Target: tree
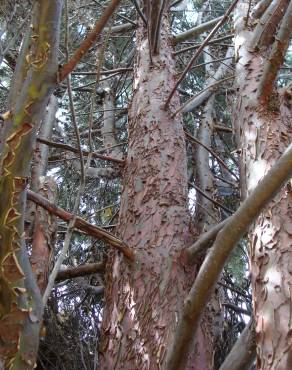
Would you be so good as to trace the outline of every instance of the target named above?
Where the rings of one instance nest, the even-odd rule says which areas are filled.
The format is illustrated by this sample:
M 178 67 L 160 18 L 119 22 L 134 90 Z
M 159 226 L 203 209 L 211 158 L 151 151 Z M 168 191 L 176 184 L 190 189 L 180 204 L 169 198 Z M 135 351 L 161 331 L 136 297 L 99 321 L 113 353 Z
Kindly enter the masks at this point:
M 47 329 L 38 354 L 38 368 L 165 369 L 220 369 L 239 369 L 248 368 L 254 359 L 254 337 L 257 345 L 257 367 L 265 369 L 288 369 L 291 361 L 289 273 L 291 234 L 291 222 L 289 218 L 290 184 L 283 186 L 292 176 L 292 168 L 290 87 L 286 83 L 287 74 L 276 80 L 281 67 L 290 68 L 291 6 L 290 1 L 229 2 L 135 1 L 123 1 L 117 11 L 118 0 L 88 4 L 65 2 L 63 19 L 61 0 L 47 2 L 41 0 L 33 2 L 33 20 L 25 19 L 31 25 L 24 34 L 9 25 L 10 13 L 20 16 L 24 11 L 22 6 L 8 3 L 0 7 L 4 33 L 0 69 L 5 81 L 11 82 L 2 132 L 0 194 L 0 298 L 0 355 L 6 369 L 31 369 L 35 364 L 42 318 Z M 252 310 L 250 282 L 246 272 L 248 242 L 256 336 L 251 323 L 245 326 Z M 235 10 L 235 90 L 232 84 L 234 69 L 231 13 Z M 7 99 L 6 84 L 0 93 L 3 102 Z M 237 352 L 242 343 L 246 343 L 240 357 Z M 239 207 L 239 176 L 242 203 Z M 230 350 L 241 333 L 238 343 Z

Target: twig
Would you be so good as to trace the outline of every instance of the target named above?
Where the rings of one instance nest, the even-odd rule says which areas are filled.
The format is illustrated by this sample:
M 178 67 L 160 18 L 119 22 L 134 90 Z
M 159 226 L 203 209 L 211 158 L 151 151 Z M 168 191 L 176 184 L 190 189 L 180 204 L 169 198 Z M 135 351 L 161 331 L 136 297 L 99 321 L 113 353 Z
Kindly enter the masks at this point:
M 118 68 L 110 70 L 103 70 L 99 72 L 101 76 L 102 75 L 106 75 L 122 73 L 131 71 L 134 69 L 131 67 L 127 67 L 129 68 L 123 67 L 125 68 Z M 97 71 L 93 72 L 72 72 L 71 75 L 96 75 L 97 73 Z
M 189 47 L 183 48 L 174 52 L 173 55 L 175 55 L 175 56 L 185 52 L 188 51 L 198 48 L 201 44 L 202 43 L 198 43 L 194 45 Z M 207 44 L 209 45 L 217 42 L 226 40 L 234 37 L 234 34 L 229 34 L 231 35 L 228 35 L 216 38 L 217 39 L 209 40 L 211 41 Z M 232 46 L 231 44 L 230 46 Z

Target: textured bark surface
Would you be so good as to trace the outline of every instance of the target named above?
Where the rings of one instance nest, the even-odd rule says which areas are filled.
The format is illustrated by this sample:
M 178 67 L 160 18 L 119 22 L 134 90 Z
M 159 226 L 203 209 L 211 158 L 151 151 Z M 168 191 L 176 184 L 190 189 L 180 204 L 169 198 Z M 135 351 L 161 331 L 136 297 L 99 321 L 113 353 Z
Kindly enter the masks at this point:
M 14 92 L 10 107 L 11 111 L 11 118 L 5 127 L 3 144 L 0 159 L 0 300 L 0 356 L 4 363 L 6 369 L 28 370 L 34 368 L 38 344 L 40 326 L 42 318 L 42 305 L 39 291 L 34 281 L 25 246 L 23 232 L 26 195 L 25 191 L 30 173 L 30 166 L 37 128 L 42 117 L 49 98 L 56 83 L 57 65 L 57 55 L 59 39 L 59 29 L 62 1 L 58 0 L 49 2 L 42 0 L 35 3 L 34 10 L 34 15 L 30 29 L 33 34 L 29 41 L 29 46 L 24 53 L 27 64 L 22 65 L 24 55 L 20 55 L 18 62 L 25 70 L 21 86 L 14 86 Z
M 57 228 L 55 215 L 51 214 L 41 207 L 37 205 L 36 210 L 34 224 L 34 229 L 32 247 L 30 262 L 41 294 L 43 294 L 47 285 L 50 265 L 53 252 L 55 235 Z M 40 194 L 46 197 L 49 201 L 54 202 L 56 197 L 57 187 L 53 180 L 47 180 L 39 189 Z
M 250 255 L 250 267 L 253 290 L 254 311 L 256 324 L 257 366 L 260 369 L 272 369 L 283 370 L 292 368 L 291 359 L 291 300 L 292 228 L 291 217 L 292 195 L 290 186 L 283 188 L 266 210 L 262 213 L 251 232 Z M 242 182 L 242 194 L 245 199 L 289 145 L 292 137 L 291 112 L 291 101 L 292 95 L 291 88 L 276 91 L 260 100 L 258 96 L 259 82 L 263 74 L 268 55 L 265 49 L 255 50 L 250 47 L 252 35 L 249 29 L 242 27 L 242 15 L 246 10 L 247 4 L 238 7 L 236 20 L 237 32 L 237 85 L 239 89 L 237 105 L 237 135 L 242 144 L 241 178 L 246 180 Z
M 153 64 L 150 63 L 147 31 L 140 27 L 137 34 L 138 61 L 135 69 L 134 94 L 130 111 L 129 132 L 129 146 L 120 214 L 119 235 L 135 252 L 135 262 L 129 263 L 120 255 L 113 256 L 111 260 L 111 271 L 106 280 L 106 305 L 104 312 L 100 365 L 101 369 L 164 369 L 166 353 L 172 340 L 185 297 L 194 276 L 180 263 L 180 254 L 183 248 L 190 244 L 189 219 L 187 208 L 187 184 L 186 155 L 183 129 L 179 118 L 171 118 L 171 112 L 163 110 L 163 103 L 174 85 L 174 62 L 171 58 L 171 45 L 167 18 L 163 17 L 161 26 L 160 47 L 160 55 L 152 56 Z M 208 330 L 200 328 L 197 337 L 200 341 L 194 345 L 193 361 L 186 369 L 210 369 L 210 354 L 206 343 Z M 172 101 L 171 111 L 176 110 L 178 103 L 177 95 Z

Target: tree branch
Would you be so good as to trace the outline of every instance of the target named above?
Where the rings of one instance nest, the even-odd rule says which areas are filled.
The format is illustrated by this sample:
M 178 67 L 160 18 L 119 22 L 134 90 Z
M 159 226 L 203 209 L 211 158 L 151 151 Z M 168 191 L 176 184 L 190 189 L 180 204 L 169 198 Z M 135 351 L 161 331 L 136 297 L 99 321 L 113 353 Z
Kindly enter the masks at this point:
M 89 223 L 83 219 L 77 216 L 76 218 L 75 227 L 83 231 L 89 235 L 104 241 L 109 245 L 117 249 L 123 253 L 129 260 L 134 260 L 134 254 L 132 250 L 121 240 L 115 236 L 101 228 L 97 226 L 93 225 Z M 50 202 L 45 198 L 34 192 L 27 189 L 27 198 L 43 208 L 57 216 L 66 222 L 70 222 L 73 216 L 72 214 Z
M 74 69 L 75 67 L 83 57 L 85 53 L 86 53 L 96 40 L 105 26 L 107 22 L 120 2 L 120 0 L 112 0 L 108 7 L 104 11 L 100 18 L 95 25 L 94 29 L 89 33 L 85 40 L 81 43 L 80 47 L 76 50 L 72 57 L 62 68 L 59 73 L 58 82 L 60 82 L 66 78 Z
M 219 17 L 214 19 L 213 19 L 197 26 L 179 34 L 173 36 L 172 41 L 173 45 L 177 45 L 177 44 L 193 38 L 197 37 L 218 23 L 223 17 Z
M 284 60 L 285 54 L 289 44 L 292 34 L 292 2 L 290 1 L 289 5 L 283 18 L 280 27 L 278 31 L 270 54 L 268 59 L 265 64 L 264 69 L 259 85 L 258 92 L 258 96 L 262 101 L 267 102 L 271 95 L 278 71 Z
M 169 103 L 177 88 L 188 72 L 193 64 L 201 53 L 205 46 L 206 46 L 216 33 L 219 28 L 224 24 L 233 10 L 238 1 L 239 0 L 234 0 L 227 10 L 223 17 L 222 18 L 213 29 L 206 38 L 198 49 L 197 51 L 191 59 L 183 72 L 180 77 L 175 84 L 165 103 L 164 109 L 168 108 Z
M 219 370 L 242 370 L 249 369 L 255 359 L 256 353 L 255 332 L 253 320 L 252 319 L 248 325 L 245 328 L 236 342 L 228 355 L 221 366 Z
M 64 281 L 65 280 L 89 275 L 101 272 L 102 274 L 104 271 L 105 267 L 105 263 L 103 262 L 99 262 L 97 263 L 91 263 L 74 267 L 63 269 L 61 269 L 58 273 L 56 278 L 56 282 Z
M 37 138 L 37 141 L 43 144 L 45 144 L 52 147 L 66 150 L 75 153 L 79 153 L 78 149 L 66 144 L 53 142 L 47 140 L 42 138 Z M 115 158 L 99 154 L 95 152 L 89 153 L 91 152 L 85 151 L 83 150 L 82 152 L 84 156 L 88 156 L 90 153 L 94 159 L 95 158 L 114 162 L 119 164 L 120 165 L 124 165 L 125 161 L 120 159 Z
M 200 252 L 204 251 L 210 247 L 211 247 L 216 237 L 219 232 L 226 224 L 229 220 L 229 218 L 228 218 L 216 225 L 211 229 L 207 232 L 202 235 L 198 240 L 185 251 L 188 263 L 192 264 L 194 263 L 197 256 Z
M 210 148 L 206 146 L 193 136 L 191 135 L 186 131 L 184 131 L 187 138 L 191 141 L 202 146 L 203 147 L 215 158 L 216 158 L 219 163 L 233 176 L 239 181 L 239 179 L 237 175 L 231 170 L 228 167 L 222 159 Z
M 199 323 L 201 315 L 220 274 L 231 252 L 236 244 L 248 229 L 251 224 L 259 215 L 265 207 L 273 198 L 281 188 L 283 184 L 291 178 L 292 174 L 292 143 L 284 154 L 271 169 L 247 199 L 242 204 L 230 220 L 218 234 L 213 246 L 204 261 L 200 269 L 194 284 L 188 296 L 185 301 L 185 306 L 177 328 L 174 339 L 167 356 L 166 367 L 169 370 L 175 370 L 184 369 L 184 365 L 190 345 Z

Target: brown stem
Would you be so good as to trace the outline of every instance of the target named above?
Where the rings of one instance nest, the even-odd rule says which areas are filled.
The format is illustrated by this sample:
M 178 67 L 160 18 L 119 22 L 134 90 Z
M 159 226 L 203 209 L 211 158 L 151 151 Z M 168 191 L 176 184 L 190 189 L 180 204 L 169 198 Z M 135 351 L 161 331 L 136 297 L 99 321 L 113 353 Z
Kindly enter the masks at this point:
M 121 240 L 110 233 L 97 226 L 93 225 L 89 223 L 83 219 L 77 216 L 76 218 L 75 227 L 79 229 L 96 238 L 103 240 L 111 246 L 117 249 L 123 253 L 129 260 L 134 260 L 134 255 L 132 250 Z M 47 199 L 32 191 L 27 190 L 27 196 L 28 200 L 32 201 L 38 205 L 44 208 L 48 211 L 65 221 L 69 223 L 73 216 L 73 215 L 63 209 L 58 207 L 53 203 L 49 202 Z
M 228 167 L 222 159 L 210 148 L 206 146 L 197 139 L 191 135 L 186 131 L 185 132 L 186 136 L 189 140 L 194 142 L 202 146 L 215 158 L 216 158 L 219 163 L 233 176 L 239 181 L 239 179 L 237 175 L 231 170 Z
M 249 369 L 255 359 L 256 351 L 255 336 L 255 332 L 253 320 L 252 319 L 248 325 L 245 328 L 236 342 L 228 355 L 225 359 L 219 370 L 240 370 Z
M 103 262 L 98 262 L 96 263 L 91 263 L 75 267 L 69 268 L 63 269 L 65 270 L 60 270 L 57 275 L 56 280 L 58 282 L 68 279 L 85 276 L 101 272 L 104 272 L 105 267 L 105 263 Z
M 105 26 L 107 22 L 120 2 L 120 0 L 112 0 L 108 6 L 103 13 L 93 29 L 75 52 L 72 57 L 62 68 L 59 73 L 59 82 L 63 81 L 74 69 L 75 67 L 83 57 L 85 53 L 86 53 L 96 40 Z
M 44 144 L 48 145 L 52 147 L 67 150 L 75 153 L 79 153 L 78 149 L 66 144 L 53 142 L 47 140 L 42 138 L 37 138 L 37 141 Z M 99 159 L 111 161 L 117 163 L 121 165 L 124 165 L 124 160 L 119 159 L 99 154 L 95 152 L 91 153 L 90 154 L 91 154 L 93 158 L 97 158 Z M 87 151 L 82 151 L 83 153 L 83 155 L 88 156 L 89 154 L 89 152 Z
M 191 342 L 198 326 L 201 315 L 219 276 L 231 252 L 236 244 L 248 229 L 252 222 L 256 219 L 266 206 L 281 188 L 283 184 L 291 178 L 292 174 L 292 143 L 279 161 L 275 164 L 247 199 L 242 204 L 230 220 L 220 232 L 217 237 L 212 248 L 202 264 L 194 284 L 188 296 L 185 300 L 185 306 L 180 320 L 178 324 L 172 345 L 169 349 L 166 368 L 169 370 L 175 370 L 184 369 L 184 364 L 189 348 Z

